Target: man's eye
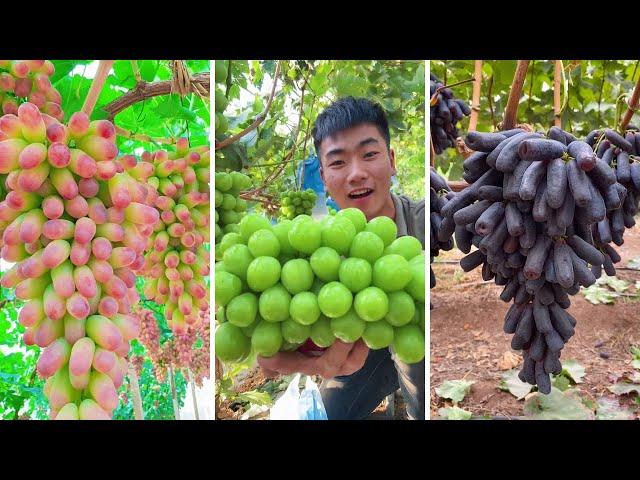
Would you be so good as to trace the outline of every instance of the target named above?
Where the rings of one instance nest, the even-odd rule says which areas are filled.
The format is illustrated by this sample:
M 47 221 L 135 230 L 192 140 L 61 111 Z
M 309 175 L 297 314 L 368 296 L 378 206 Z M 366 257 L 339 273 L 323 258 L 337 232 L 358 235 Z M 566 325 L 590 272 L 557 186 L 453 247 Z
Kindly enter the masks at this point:
M 379 153 L 375 151 L 371 151 L 373 152 L 369 152 L 365 153 L 364 157 L 366 158 L 370 158 L 374 157 Z
M 329 166 L 341 166 L 344 162 L 341 160 L 337 160 L 330 162 Z

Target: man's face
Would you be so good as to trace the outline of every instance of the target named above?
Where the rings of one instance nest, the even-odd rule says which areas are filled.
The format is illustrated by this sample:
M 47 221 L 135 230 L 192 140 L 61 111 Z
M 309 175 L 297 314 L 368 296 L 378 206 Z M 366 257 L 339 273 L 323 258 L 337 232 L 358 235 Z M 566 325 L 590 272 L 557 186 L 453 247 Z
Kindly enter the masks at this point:
M 321 175 L 328 192 L 341 209 L 353 207 L 360 209 L 368 219 L 381 215 L 384 208 L 391 200 L 390 194 L 391 178 L 396 173 L 394 151 L 387 149 L 386 143 L 377 127 L 372 124 L 363 124 L 338 132 L 333 136 L 323 140 L 320 146 Z

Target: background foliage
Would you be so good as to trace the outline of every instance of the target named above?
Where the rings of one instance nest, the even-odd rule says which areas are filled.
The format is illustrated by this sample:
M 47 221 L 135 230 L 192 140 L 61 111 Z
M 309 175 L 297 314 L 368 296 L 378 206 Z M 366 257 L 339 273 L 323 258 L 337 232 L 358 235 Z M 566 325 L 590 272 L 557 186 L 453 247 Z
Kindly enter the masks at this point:
M 311 130 L 316 116 L 333 101 L 342 96 L 364 96 L 380 103 L 388 114 L 391 131 L 391 143 L 396 152 L 399 185 L 396 190 L 413 198 L 424 198 L 424 100 L 424 61 L 324 61 L 283 61 L 277 90 L 267 118 L 259 127 L 231 146 L 222 149 L 216 160 L 216 169 L 248 169 L 257 185 L 282 162 L 288 152 L 297 144 L 291 163 L 269 190 L 274 193 L 294 187 L 295 169 L 298 163 L 314 151 Z M 225 91 L 229 104 L 225 112 L 229 125 L 229 136 L 242 131 L 263 111 L 270 92 L 276 67 L 276 61 L 235 61 L 227 61 L 231 68 Z
M 565 60 L 563 64 L 564 77 L 562 83 L 562 128 L 581 138 L 593 129 L 606 127 L 613 128 L 619 116 L 623 112 L 620 95 L 630 94 L 640 73 L 638 66 L 640 61 L 622 60 Z M 517 122 L 531 124 L 535 129 L 548 130 L 554 123 L 553 98 L 554 60 L 532 60 L 529 65 L 518 111 Z M 501 121 L 517 64 L 516 60 L 484 60 L 483 64 L 481 96 L 477 131 L 495 131 L 495 125 Z M 472 78 L 474 74 L 474 60 L 431 60 L 431 72 L 446 84 Z M 435 164 L 439 172 L 451 180 L 462 179 L 462 157 L 453 149 L 449 149 L 435 158 Z M 471 105 L 473 82 L 453 87 L 454 95 Z M 466 132 L 469 124 L 469 116 L 461 124 L 461 132 Z

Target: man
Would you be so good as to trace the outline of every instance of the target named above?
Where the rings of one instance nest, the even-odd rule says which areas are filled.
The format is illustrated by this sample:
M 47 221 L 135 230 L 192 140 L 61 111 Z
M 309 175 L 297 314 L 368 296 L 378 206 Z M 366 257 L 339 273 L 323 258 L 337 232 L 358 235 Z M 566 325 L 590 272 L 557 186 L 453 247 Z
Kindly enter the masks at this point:
M 424 230 L 425 226 L 424 199 L 416 203 L 403 196 L 398 196 L 390 192 L 391 178 L 396 173 L 394 152 L 391 148 L 388 121 L 381 106 L 366 99 L 347 97 L 334 102 L 318 116 L 313 130 L 314 144 L 321 163 L 321 176 L 327 190 L 341 209 L 355 207 L 363 211 L 368 220 L 383 215 L 392 218 L 398 227 L 398 236 L 409 235 L 417 237 L 425 248 Z M 270 358 L 258 358 L 259 363 L 268 376 L 297 372 L 324 377 L 320 390 L 329 419 L 366 419 L 385 397 L 401 388 L 406 403 L 409 419 L 425 419 L 425 361 L 411 365 L 403 364 L 387 349 L 369 350 L 362 340 L 350 344 L 338 340 L 319 356 L 313 357 L 297 352 L 282 352 Z

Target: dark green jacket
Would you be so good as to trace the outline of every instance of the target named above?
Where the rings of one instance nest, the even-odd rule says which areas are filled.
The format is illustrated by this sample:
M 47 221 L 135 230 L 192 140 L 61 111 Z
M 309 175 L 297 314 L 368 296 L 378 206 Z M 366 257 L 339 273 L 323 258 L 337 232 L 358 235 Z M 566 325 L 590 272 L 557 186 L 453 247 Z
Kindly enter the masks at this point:
M 416 202 L 403 195 L 398 195 L 391 193 L 396 212 L 395 222 L 398 230 L 397 237 L 408 235 L 416 237 L 421 243 L 424 250 L 425 248 L 425 199 Z

